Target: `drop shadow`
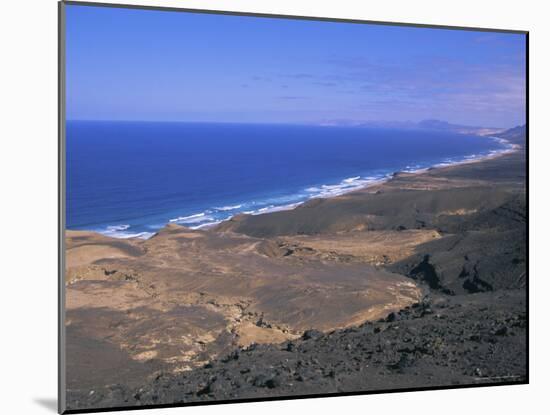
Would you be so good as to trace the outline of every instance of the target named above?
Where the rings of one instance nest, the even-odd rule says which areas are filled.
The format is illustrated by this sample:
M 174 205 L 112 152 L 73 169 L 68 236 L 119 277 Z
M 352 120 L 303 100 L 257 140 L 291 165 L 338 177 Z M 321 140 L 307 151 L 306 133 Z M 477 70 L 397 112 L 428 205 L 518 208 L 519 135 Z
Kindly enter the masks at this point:
M 57 399 L 49 398 L 36 398 L 35 397 L 34 402 L 43 407 L 55 413 L 57 413 Z

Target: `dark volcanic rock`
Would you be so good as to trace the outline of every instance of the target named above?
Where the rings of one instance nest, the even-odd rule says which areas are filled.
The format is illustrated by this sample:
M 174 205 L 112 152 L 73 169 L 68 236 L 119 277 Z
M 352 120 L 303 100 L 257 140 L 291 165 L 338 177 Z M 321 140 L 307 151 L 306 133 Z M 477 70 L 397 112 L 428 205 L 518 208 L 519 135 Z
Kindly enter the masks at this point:
M 504 289 L 513 289 L 525 287 L 526 263 L 526 222 L 518 221 L 504 230 L 498 227 L 486 229 L 482 228 L 445 236 L 439 239 L 422 244 L 416 247 L 417 254 L 389 266 L 387 268 L 393 272 L 404 274 L 425 282 L 433 289 L 449 290 L 454 293 L 473 293 Z
M 166 374 L 137 389 L 116 385 L 97 390 L 91 396 L 89 390 L 69 390 L 69 408 L 76 409 L 182 402 L 187 402 L 311 394 L 361 390 L 366 391 L 461 384 L 480 384 L 503 381 L 520 382 L 526 380 L 526 319 L 524 290 L 512 290 L 498 293 L 492 292 L 451 296 L 437 295 L 378 322 L 324 334 L 313 330 L 302 339 L 280 345 L 260 345 L 233 353 L 212 362 L 203 368 L 175 375 Z
M 415 279 L 420 279 L 428 284 L 430 288 L 435 289 L 441 288 L 439 278 L 437 274 L 433 265 L 429 263 L 430 255 L 425 255 L 422 261 L 409 272 L 409 276 Z
M 310 329 L 312 330 L 309 330 L 305 331 L 302 337 L 303 340 L 315 339 L 323 335 L 323 333 L 318 330 Z

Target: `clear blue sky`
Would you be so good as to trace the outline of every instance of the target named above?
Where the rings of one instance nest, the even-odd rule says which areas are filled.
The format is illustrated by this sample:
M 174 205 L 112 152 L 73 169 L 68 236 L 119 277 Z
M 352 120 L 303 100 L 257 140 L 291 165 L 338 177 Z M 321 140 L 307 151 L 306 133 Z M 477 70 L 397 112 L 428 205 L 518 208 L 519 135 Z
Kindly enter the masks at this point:
M 157 120 L 288 123 L 323 123 L 335 120 L 366 121 L 378 120 L 395 121 L 439 119 L 462 124 L 501 127 L 511 127 L 525 122 L 525 35 L 357 24 L 124 9 L 69 5 L 67 11 L 67 119 Z

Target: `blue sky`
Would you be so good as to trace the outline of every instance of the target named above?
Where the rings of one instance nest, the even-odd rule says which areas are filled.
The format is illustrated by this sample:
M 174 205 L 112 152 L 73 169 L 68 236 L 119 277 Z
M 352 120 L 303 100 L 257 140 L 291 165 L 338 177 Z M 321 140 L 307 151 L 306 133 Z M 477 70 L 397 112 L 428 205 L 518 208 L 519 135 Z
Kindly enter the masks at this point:
M 205 121 L 271 123 L 330 123 L 336 120 L 353 122 L 374 121 L 419 121 L 425 119 L 439 119 L 462 124 L 501 127 L 511 127 L 525 122 L 525 35 L 481 32 L 236 16 L 199 14 L 68 5 L 66 9 L 67 119 Z

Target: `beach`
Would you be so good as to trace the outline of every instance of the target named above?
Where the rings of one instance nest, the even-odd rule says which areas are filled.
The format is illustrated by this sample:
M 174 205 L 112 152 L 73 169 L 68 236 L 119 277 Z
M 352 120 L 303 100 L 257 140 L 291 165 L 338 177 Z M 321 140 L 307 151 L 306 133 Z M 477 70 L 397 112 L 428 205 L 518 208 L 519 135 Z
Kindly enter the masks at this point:
M 313 198 L 297 205 L 260 214 L 239 213 L 219 223 L 194 229 L 171 222 L 149 238 L 118 239 L 88 231 L 67 231 L 67 300 L 68 406 L 73 409 L 318 394 L 469 384 L 516 383 L 526 380 L 526 169 L 525 128 L 496 135 L 510 144 L 509 150 L 449 165 L 397 172 L 387 178 L 326 198 Z

